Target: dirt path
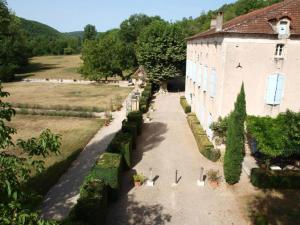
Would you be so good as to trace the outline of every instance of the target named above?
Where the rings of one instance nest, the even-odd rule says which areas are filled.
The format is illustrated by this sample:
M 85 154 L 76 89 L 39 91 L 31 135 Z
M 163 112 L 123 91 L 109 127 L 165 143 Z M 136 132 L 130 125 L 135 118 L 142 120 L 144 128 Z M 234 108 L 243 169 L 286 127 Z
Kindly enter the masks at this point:
M 121 127 L 122 121 L 125 119 L 126 115 L 125 107 L 123 106 L 122 110 L 118 112 L 113 113 L 114 120 L 108 127 L 104 127 L 98 132 L 81 153 L 78 158 L 74 161 L 72 165 L 68 170 L 60 179 L 58 183 L 54 186 L 50 190 L 45 197 L 42 207 L 42 217 L 49 219 L 61 220 L 65 218 L 69 213 L 71 209 L 77 201 L 80 187 L 85 177 L 90 170 L 99 155 L 104 152 L 116 133 Z
M 111 204 L 107 220 L 107 225 L 162 225 L 166 224 L 179 225 L 230 225 L 234 224 L 239 225 L 250 224 L 247 218 L 243 213 L 238 198 L 232 188 L 228 188 L 224 183 L 217 190 L 213 190 L 207 183 L 205 187 L 198 187 L 196 184 L 199 174 L 200 168 L 204 167 L 205 171 L 212 169 L 218 169 L 222 174 L 222 167 L 221 163 L 212 163 L 202 156 L 198 151 L 196 143 L 186 121 L 185 115 L 183 112 L 179 103 L 179 94 L 161 94 L 156 97 L 155 104 L 156 111 L 151 113 L 153 120 L 149 123 L 144 124 L 143 134 L 138 141 L 138 145 L 135 155 L 135 166 L 133 171 L 126 172 L 123 178 L 122 195 L 118 202 Z M 158 177 L 154 187 L 150 187 L 144 186 L 140 188 L 133 188 L 130 181 L 134 170 L 149 177 L 149 168 L 153 168 L 153 175 Z M 178 170 L 180 181 L 176 187 L 171 186 L 175 179 L 175 170 Z

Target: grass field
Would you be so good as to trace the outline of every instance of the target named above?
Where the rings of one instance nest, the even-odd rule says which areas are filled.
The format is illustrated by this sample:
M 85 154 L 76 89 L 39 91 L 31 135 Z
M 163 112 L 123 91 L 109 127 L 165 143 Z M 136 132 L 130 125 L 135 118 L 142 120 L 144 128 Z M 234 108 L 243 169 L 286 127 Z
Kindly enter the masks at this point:
M 25 78 L 44 79 L 48 78 L 49 79 L 83 79 L 78 72 L 79 67 L 82 62 L 79 55 L 73 55 L 69 56 L 45 56 L 35 57 L 31 59 L 29 65 L 24 69 L 23 73 L 16 75 L 19 77 Z
M 32 181 L 34 189 L 43 194 L 53 185 L 56 183 L 59 178 L 65 171 L 80 152 L 103 125 L 103 120 L 92 118 L 87 119 L 85 118 L 65 117 L 43 116 L 21 115 L 16 115 L 10 123 L 10 126 L 16 128 L 18 132 L 13 137 L 14 140 L 20 138 L 24 139 L 38 136 L 43 129 L 49 128 L 52 132 L 57 133 L 62 135 L 62 139 L 61 154 L 57 156 L 53 155 L 47 157 L 45 161 L 47 169 L 45 173 L 40 176 L 35 177 Z
M 100 112 L 110 108 L 112 102 L 115 108 L 120 105 L 132 89 L 109 85 L 93 84 L 88 85 L 78 84 L 65 84 L 43 83 L 29 83 L 16 82 L 10 83 L 3 84 L 4 90 L 10 92 L 10 96 L 6 100 L 14 105 L 13 106 L 21 108 L 53 109 L 62 110 L 89 111 Z

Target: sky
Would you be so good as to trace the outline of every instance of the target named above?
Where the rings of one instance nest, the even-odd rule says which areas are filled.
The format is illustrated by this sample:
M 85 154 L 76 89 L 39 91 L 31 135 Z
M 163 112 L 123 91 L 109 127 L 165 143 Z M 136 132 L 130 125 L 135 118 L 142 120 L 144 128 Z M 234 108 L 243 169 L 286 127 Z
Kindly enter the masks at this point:
M 38 21 L 46 24 L 62 32 L 67 32 L 83 30 L 84 26 L 87 24 L 91 24 L 95 25 L 98 31 L 102 32 L 110 29 L 119 27 L 120 23 L 131 15 L 137 13 L 143 13 L 151 16 L 158 15 L 168 21 L 175 21 L 183 18 L 192 16 L 194 18 L 200 15 L 201 12 L 216 9 L 226 3 L 234 2 L 234 0 L 7 0 L 8 6 L 17 16 L 32 20 Z

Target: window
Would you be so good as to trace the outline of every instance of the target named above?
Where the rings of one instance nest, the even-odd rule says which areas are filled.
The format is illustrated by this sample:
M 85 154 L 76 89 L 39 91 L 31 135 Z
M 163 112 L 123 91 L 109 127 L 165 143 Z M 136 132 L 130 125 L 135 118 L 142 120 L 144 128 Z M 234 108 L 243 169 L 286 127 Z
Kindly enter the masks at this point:
M 277 44 L 276 46 L 275 57 L 279 57 L 279 58 L 283 57 L 284 45 L 285 44 Z
M 267 90 L 266 99 L 266 104 L 273 105 L 279 105 L 281 102 L 283 96 L 284 88 L 284 76 L 280 74 L 273 74 L 275 75 L 270 75 L 268 78 Z
M 201 86 L 201 82 L 202 70 L 202 66 L 201 62 L 198 66 L 198 72 L 197 77 L 198 75 L 197 80 L 197 81 L 199 88 Z
M 280 21 L 279 24 L 279 32 L 278 30 L 279 35 L 287 35 L 288 33 L 288 22 L 286 21 Z
M 203 70 L 202 83 L 203 91 L 207 91 L 207 80 L 208 76 L 207 72 L 208 68 L 207 66 L 204 66 Z
M 210 79 L 210 97 L 213 97 L 211 98 L 215 97 L 216 93 L 216 85 L 217 77 L 216 70 L 214 69 L 212 69 Z

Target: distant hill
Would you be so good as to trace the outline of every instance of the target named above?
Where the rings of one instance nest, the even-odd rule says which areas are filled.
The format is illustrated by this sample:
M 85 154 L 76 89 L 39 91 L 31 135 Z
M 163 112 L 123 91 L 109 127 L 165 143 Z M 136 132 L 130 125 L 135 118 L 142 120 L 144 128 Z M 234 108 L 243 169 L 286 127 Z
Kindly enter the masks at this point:
M 23 18 L 19 18 L 21 23 L 21 28 L 30 36 L 43 36 L 54 37 L 58 37 L 62 35 L 59 31 L 47 25 L 36 21 L 28 20 Z
M 85 31 L 75 31 L 73 32 L 67 32 L 63 33 L 64 35 L 74 37 L 78 37 L 83 38 L 84 32 Z

